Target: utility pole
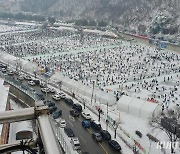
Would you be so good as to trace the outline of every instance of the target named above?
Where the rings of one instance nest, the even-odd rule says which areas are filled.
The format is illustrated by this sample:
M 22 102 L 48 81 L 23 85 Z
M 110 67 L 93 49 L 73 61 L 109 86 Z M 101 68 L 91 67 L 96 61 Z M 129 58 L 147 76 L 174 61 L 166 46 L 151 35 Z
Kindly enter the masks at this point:
M 92 107 L 92 102 L 94 90 L 94 87 L 95 81 L 93 81 L 93 86 L 91 99 L 91 105 Z

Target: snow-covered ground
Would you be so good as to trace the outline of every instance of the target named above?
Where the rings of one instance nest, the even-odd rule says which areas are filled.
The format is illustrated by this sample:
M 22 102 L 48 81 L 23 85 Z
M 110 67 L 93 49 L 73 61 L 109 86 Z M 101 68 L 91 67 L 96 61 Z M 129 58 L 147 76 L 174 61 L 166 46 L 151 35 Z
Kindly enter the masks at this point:
M 40 66 L 47 66 L 51 69 L 55 69 L 59 71 L 70 78 L 82 83 L 85 85 L 90 85 L 92 88 L 93 81 L 95 81 L 95 87 L 103 91 L 118 97 L 123 93 L 129 96 L 144 100 L 152 100 L 168 108 L 173 107 L 180 103 L 180 54 L 173 52 L 174 51 L 160 50 L 143 44 L 126 42 L 119 40 L 104 38 L 94 35 L 84 35 L 82 40 L 82 35 L 73 33 L 65 33 L 65 35 L 60 38 L 53 32 L 43 32 L 42 39 L 40 36 L 35 44 L 34 43 L 33 39 L 36 34 L 41 34 L 38 32 L 33 32 L 32 37 L 28 38 L 28 34 L 24 34 L 28 40 L 33 42 L 28 45 L 25 43 L 21 43 L 16 46 L 11 46 L 11 42 L 9 48 L 0 48 L 0 50 L 15 55 L 19 55 L 19 53 L 25 53 L 24 56 L 31 61 L 36 63 Z M 108 115 L 111 121 L 115 120 L 119 118 L 119 111 L 120 113 L 120 122 L 118 130 L 118 135 L 125 139 L 132 145 L 134 141 L 138 142 L 141 147 L 141 153 L 160 154 L 164 152 L 156 148 L 156 143 L 150 141 L 145 134 L 149 133 L 156 137 L 161 141 L 168 141 L 167 136 L 161 132 L 152 131 L 148 124 L 148 120 L 142 119 L 122 112 L 117 110 L 117 105 L 113 106 L 109 107 L 109 113 Z M 97 114 L 97 107 L 101 107 L 104 113 L 106 113 L 106 106 L 93 104 L 91 108 L 89 98 L 86 98 L 87 102 L 92 111 Z M 143 137 L 139 138 L 135 133 L 136 130 L 142 131 Z M 128 148 L 119 138 L 118 140 L 126 150 Z M 63 53 L 57 49 L 61 49 L 61 48 L 69 53 Z M 101 117 L 105 120 L 108 116 L 105 114 Z M 105 126 L 105 122 L 101 121 L 103 126 Z M 49 38 L 47 34 L 50 34 L 52 38 Z M 92 117 L 97 119 L 97 115 Z M 167 149 L 166 153 L 171 153 Z M 34 50 L 38 49 L 38 53 Z M 78 92 L 75 96 L 79 96 Z M 111 133 L 114 132 L 110 129 Z M 48 38 L 47 40 L 43 38 Z

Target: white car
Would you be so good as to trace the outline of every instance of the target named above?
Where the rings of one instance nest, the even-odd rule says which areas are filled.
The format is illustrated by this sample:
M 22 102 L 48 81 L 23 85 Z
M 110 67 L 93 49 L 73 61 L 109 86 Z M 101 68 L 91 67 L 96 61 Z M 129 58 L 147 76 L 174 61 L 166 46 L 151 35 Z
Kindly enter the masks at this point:
M 54 88 L 49 88 L 49 90 L 51 93 L 55 93 L 56 92 Z
M 81 149 L 79 139 L 76 137 L 72 137 L 70 141 L 72 145 L 74 150 L 80 150 Z
M 41 88 L 41 91 L 45 93 L 47 92 L 48 94 L 50 91 L 50 89 L 48 88 Z
M 25 78 L 27 80 L 31 80 L 32 79 L 31 76 L 26 75 Z
M 61 119 L 59 123 L 61 128 L 67 127 L 66 126 L 66 121 L 63 119 Z
M 52 96 L 53 99 L 57 101 L 61 99 L 62 98 L 58 95 L 56 94 Z
M 31 80 L 32 81 L 28 81 L 28 84 L 32 86 L 35 86 L 35 82 Z
M 81 116 L 87 120 L 90 120 L 91 119 L 91 115 L 89 113 L 83 112 L 82 111 Z
M 23 79 L 24 81 L 24 76 L 22 75 L 21 74 L 18 78 L 18 80 L 22 81 Z
M 62 99 L 66 98 L 66 96 L 63 92 L 61 92 L 56 95 L 59 95 Z

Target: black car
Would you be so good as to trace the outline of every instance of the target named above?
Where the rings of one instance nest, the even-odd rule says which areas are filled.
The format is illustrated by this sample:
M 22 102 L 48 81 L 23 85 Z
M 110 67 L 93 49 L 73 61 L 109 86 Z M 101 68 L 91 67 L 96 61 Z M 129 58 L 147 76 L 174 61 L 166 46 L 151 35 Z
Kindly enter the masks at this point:
M 74 137 L 75 136 L 73 130 L 70 128 L 64 128 L 64 132 L 66 133 L 68 137 Z
M 96 142 L 98 142 L 102 141 L 102 137 L 101 137 L 100 133 L 94 133 L 93 132 L 92 137 Z
M 102 130 L 100 133 L 103 139 L 106 140 L 111 140 L 111 136 L 109 132 L 105 130 Z
M 45 100 L 44 96 L 42 95 L 44 94 L 37 93 L 37 97 L 38 96 L 40 100 Z
M 39 85 L 40 83 L 41 82 L 37 79 L 32 80 L 36 83 L 35 84 Z
M 42 102 L 46 105 L 47 105 L 53 101 L 49 100 L 45 100 Z
M 82 106 L 80 104 L 76 103 L 72 105 L 74 106 L 71 108 L 75 109 L 80 112 L 82 111 Z
M 52 106 L 50 107 L 49 108 L 49 113 L 51 114 L 57 110 L 57 107 L 56 106 Z
M 49 107 L 55 106 L 55 103 L 50 101 L 49 101 L 45 104 Z
M 95 121 L 91 121 L 91 128 L 94 128 L 96 130 L 101 130 L 101 124 L 99 122 Z
M 108 143 L 110 144 L 108 145 L 114 149 L 114 150 L 119 151 L 121 150 L 121 147 L 118 142 L 114 140 L 110 140 Z
M 69 98 L 65 98 L 64 100 L 66 104 L 70 105 L 71 106 L 74 104 L 73 100 Z
M 54 119 L 60 118 L 60 117 L 62 114 L 62 110 L 58 110 L 54 112 L 53 113 L 52 115 Z
M 76 110 L 75 109 L 71 109 L 70 111 L 70 115 L 74 117 L 79 117 L 80 113 Z

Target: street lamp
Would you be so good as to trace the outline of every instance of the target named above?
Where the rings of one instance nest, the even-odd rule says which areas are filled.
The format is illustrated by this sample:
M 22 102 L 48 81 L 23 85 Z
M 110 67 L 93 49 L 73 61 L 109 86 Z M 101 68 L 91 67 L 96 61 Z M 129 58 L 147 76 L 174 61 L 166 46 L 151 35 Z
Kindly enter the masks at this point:
M 61 92 L 62 82 L 63 81 L 59 81 L 59 88 Z
M 91 105 L 92 107 L 92 102 L 94 90 L 94 87 L 95 81 L 93 81 L 93 86 L 91 99 Z

